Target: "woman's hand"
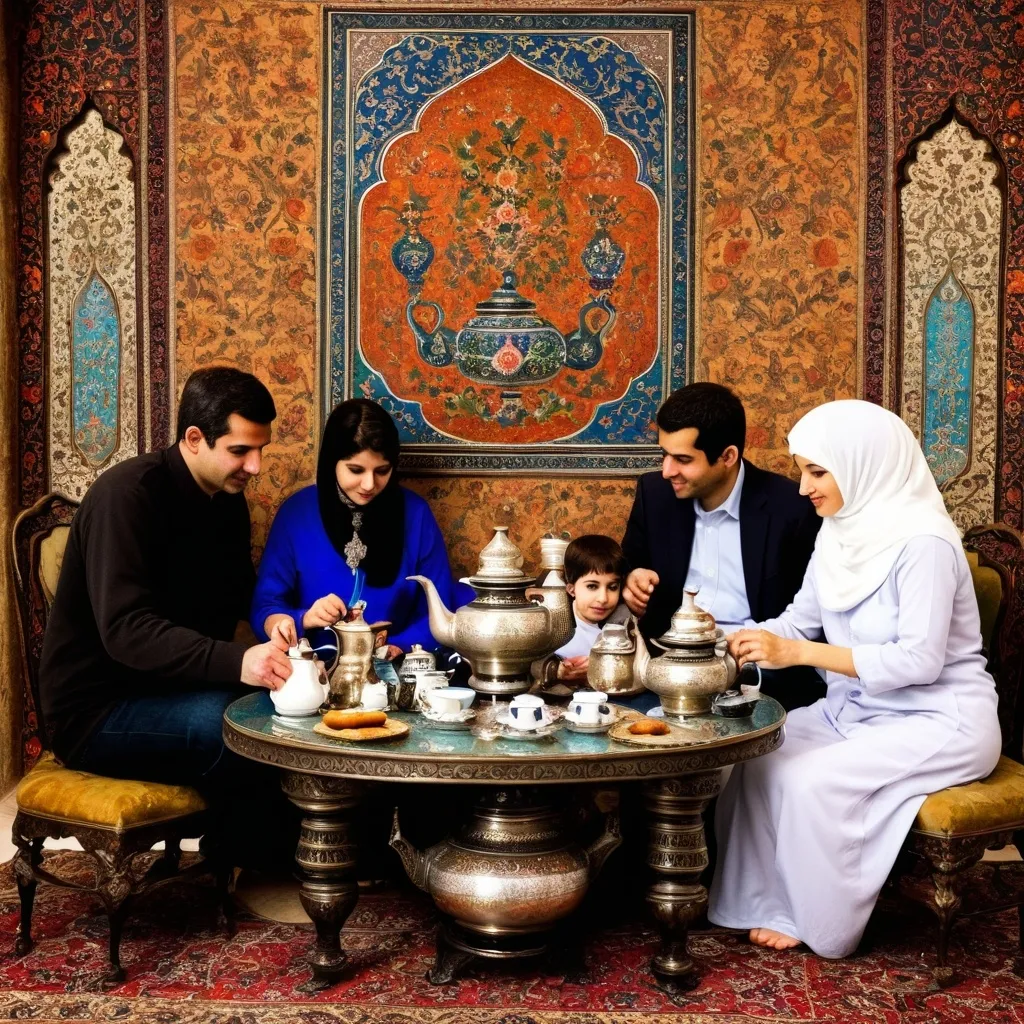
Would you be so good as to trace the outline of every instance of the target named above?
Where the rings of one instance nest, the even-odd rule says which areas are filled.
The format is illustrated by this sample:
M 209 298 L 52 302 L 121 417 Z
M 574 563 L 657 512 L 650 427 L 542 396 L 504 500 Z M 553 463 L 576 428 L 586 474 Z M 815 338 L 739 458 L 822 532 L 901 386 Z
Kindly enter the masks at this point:
M 345 604 L 337 595 L 330 593 L 316 601 L 306 612 L 303 617 L 303 629 L 332 626 L 340 620 L 346 613 L 347 609 Z
M 589 656 L 577 656 L 562 660 L 558 668 L 557 677 L 559 680 L 568 681 L 586 680 L 589 660 Z
M 297 632 L 294 620 L 289 614 L 278 614 L 272 616 L 268 616 L 264 624 L 264 630 L 267 634 L 270 642 L 285 652 L 298 643 Z
M 803 664 L 801 657 L 801 641 L 787 639 L 761 629 L 744 629 L 732 634 L 727 638 L 730 652 L 736 659 L 740 667 L 748 663 L 757 662 L 763 669 L 781 669 Z

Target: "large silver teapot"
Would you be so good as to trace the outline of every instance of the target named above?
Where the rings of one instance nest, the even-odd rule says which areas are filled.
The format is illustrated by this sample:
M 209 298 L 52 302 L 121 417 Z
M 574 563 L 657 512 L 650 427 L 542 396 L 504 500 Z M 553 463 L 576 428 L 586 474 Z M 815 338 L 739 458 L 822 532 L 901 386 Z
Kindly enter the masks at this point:
M 396 810 L 389 844 L 397 851 L 410 879 L 433 898 L 439 909 L 469 931 L 493 937 L 542 931 L 574 911 L 583 900 L 589 884 L 608 856 L 621 842 L 617 812 L 607 817 L 602 835 L 585 850 L 571 840 L 565 832 L 559 812 L 522 791 L 499 790 L 480 799 L 466 825 L 454 836 L 423 851 L 414 847 L 401 834 Z
M 634 669 L 636 679 L 659 696 L 666 715 L 691 716 L 709 713 L 714 696 L 727 690 L 737 675 L 737 664 L 728 652 L 724 632 L 716 627 L 715 618 L 695 604 L 696 591 L 685 591 L 682 604 L 673 615 L 669 631 L 652 643 L 666 651 L 662 656 L 651 658 L 644 642 L 638 639 Z
M 541 587 L 533 587 L 537 580 L 522 571 L 523 557 L 519 549 L 507 536 L 508 527 L 496 527 L 494 536 L 481 552 L 479 566 L 475 575 L 465 580 L 477 594 L 471 603 L 452 612 L 444 605 L 432 581 L 422 576 L 407 577 L 420 583 L 426 593 L 431 633 L 438 642 L 454 649 L 471 663 L 473 672 L 468 684 L 480 693 L 510 696 L 525 692 L 531 685 L 529 671 L 531 662 L 558 649 L 573 635 L 575 624 L 563 576 L 554 568 L 549 570 Z

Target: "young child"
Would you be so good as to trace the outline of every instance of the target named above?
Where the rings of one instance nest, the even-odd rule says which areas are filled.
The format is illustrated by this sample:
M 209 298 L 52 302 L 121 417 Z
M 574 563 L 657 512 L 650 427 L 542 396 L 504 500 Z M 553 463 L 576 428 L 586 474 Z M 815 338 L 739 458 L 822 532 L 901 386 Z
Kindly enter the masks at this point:
M 573 610 L 576 622 L 575 635 L 554 654 L 561 659 L 556 676 L 563 681 L 586 680 L 590 650 L 599 637 L 603 626 L 609 622 L 626 623 L 630 614 L 625 604 L 620 603 L 622 585 L 628 570 L 620 544 L 605 535 L 589 534 L 571 541 L 565 550 L 564 565 L 568 594 L 573 597 Z

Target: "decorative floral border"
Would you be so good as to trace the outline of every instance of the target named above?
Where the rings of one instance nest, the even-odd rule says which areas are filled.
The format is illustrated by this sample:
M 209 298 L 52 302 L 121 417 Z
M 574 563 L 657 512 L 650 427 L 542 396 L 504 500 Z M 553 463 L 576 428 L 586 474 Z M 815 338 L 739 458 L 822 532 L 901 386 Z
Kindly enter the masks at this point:
M 590 426 L 577 435 L 552 443 L 522 446 L 512 455 L 505 446 L 455 442 L 427 424 L 417 403 L 379 397 L 399 420 L 415 424 L 413 442 L 403 437 L 403 466 L 409 471 L 430 473 L 553 472 L 571 470 L 635 475 L 657 465 L 656 447 L 650 443 L 607 446 L 595 424 L 600 420 L 630 415 L 630 419 L 652 421 L 664 393 L 685 384 L 691 332 L 689 254 L 691 203 L 689 187 L 692 119 L 691 53 L 694 22 L 693 14 L 650 15 L 418 15 L 423 32 L 497 30 L 510 36 L 506 49 L 516 47 L 516 39 L 548 30 L 673 30 L 674 44 L 671 175 L 672 182 L 671 249 L 664 271 L 671 287 L 671 324 L 660 341 L 661 352 L 653 383 L 634 380 L 624 399 L 597 407 Z M 359 352 L 353 338 L 355 313 L 350 297 L 353 292 L 351 261 L 359 257 L 346 229 L 349 211 L 365 183 L 347 180 L 349 149 L 358 149 L 348 137 L 347 31 L 353 28 L 400 29 L 404 36 L 414 28 L 409 14 L 355 14 L 327 10 L 325 37 L 325 77 L 331 96 L 325 110 L 324 178 L 329 221 L 323 261 L 331 270 L 325 302 L 329 314 L 323 318 L 323 347 L 327 360 L 323 400 L 326 411 L 357 391 Z M 388 139 L 392 138 L 420 107 L 404 109 L 401 96 L 391 98 L 399 113 L 388 114 Z M 446 85 L 460 80 L 474 68 L 448 66 Z M 525 50 L 520 59 L 531 60 Z
M 18 323 L 21 340 L 19 356 L 19 502 L 28 507 L 47 491 L 45 315 L 45 199 L 47 170 L 62 130 L 79 116 L 87 101 L 92 101 L 108 123 L 123 136 L 139 172 L 136 197 L 145 171 L 149 241 L 144 273 L 148 274 L 148 305 L 140 309 L 149 316 L 150 429 L 153 445 L 166 443 L 169 423 L 166 320 L 168 297 L 165 166 L 166 143 L 165 0 L 94 0 L 86 7 L 76 0 L 40 0 L 26 13 L 20 47 L 21 108 L 19 178 L 20 193 Z M 148 164 L 143 168 L 139 112 L 143 105 L 143 62 L 149 115 L 146 133 Z M 145 25 L 145 60 L 140 51 L 140 12 Z
M 868 79 L 869 147 L 864 339 L 865 353 L 865 397 L 890 404 L 899 386 L 900 356 L 898 345 L 896 271 L 899 241 L 895 196 L 900 169 L 911 147 L 947 114 L 951 106 L 981 135 L 991 142 L 1003 164 L 1007 189 L 1003 289 L 1000 407 L 998 434 L 996 517 L 1019 529 L 1024 523 L 1024 220 L 1024 79 L 1020 55 L 1024 42 L 1024 14 L 1019 4 L 998 0 L 936 8 L 934 16 L 914 0 L 867 0 L 869 47 Z

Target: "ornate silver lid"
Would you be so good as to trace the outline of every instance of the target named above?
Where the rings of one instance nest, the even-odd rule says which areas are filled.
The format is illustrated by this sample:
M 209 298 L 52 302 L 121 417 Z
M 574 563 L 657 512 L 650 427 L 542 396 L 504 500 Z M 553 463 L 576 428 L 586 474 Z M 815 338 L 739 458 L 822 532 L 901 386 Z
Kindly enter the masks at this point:
M 522 569 L 524 559 L 521 550 L 508 538 L 508 526 L 496 526 L 494 537 L 480 552 L 478 568 L 472 579 L 484 582 L 519 582 L 534 579 L 525 574 Z
M 672 617 L 670 629 L 657 642 L 666 646 L 688 646 L 715 643 L 719 636 L 714 617 L 695 603 L 697 591 L 685 590 L 682 603 Z
M 610 653 L 628 653 L 634 651 L 635 645 L 628 633 L 626 624 L 617 623 L 608 623 L 603 628 L 601 634 L 591 649 L 591 654 Z

